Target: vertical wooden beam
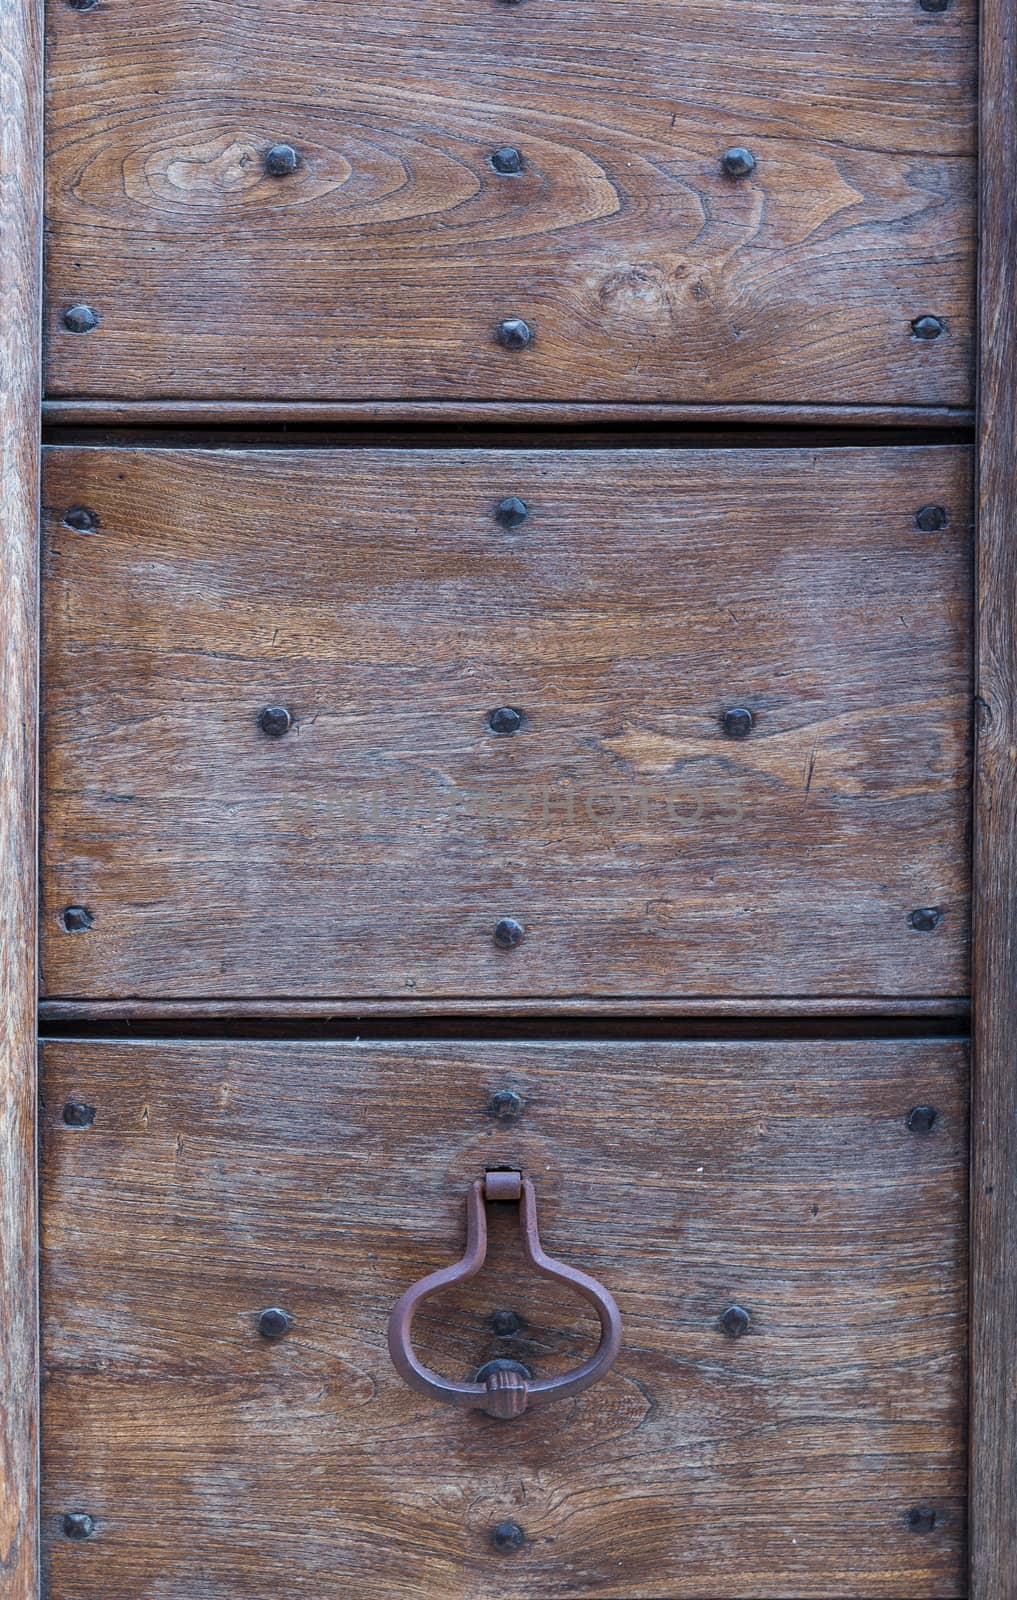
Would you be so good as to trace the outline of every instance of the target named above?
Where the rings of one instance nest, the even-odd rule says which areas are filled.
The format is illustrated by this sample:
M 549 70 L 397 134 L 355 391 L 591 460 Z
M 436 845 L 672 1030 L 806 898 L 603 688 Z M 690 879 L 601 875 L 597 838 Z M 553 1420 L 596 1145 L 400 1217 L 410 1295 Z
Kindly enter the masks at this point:
M 41 306 L 43 21 L 41 0 L 0 0 L 0 1595 L 3 1600 L 35 1600 L 38 1595 L 38 1363 L 35 1151 L 36 851 L 37 585 Z
M 977 659 L 978 720 L 975 805 L 974 1048 L 972 1146 L 971 1600 L 1017 1600 L 1017 188 L 1013 179 L 1017 154 L 1017 3 L 1013 0 L 984 0 L 982 6 L 978 602 Z

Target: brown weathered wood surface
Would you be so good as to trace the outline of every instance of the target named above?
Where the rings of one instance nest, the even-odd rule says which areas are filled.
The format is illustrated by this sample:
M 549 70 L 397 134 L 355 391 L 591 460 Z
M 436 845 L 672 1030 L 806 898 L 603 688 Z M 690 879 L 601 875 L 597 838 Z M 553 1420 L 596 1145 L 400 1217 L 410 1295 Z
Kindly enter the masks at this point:
M 49 450 L 45 477 L 44 975 L 46 996 L 144 999 L 359 997 L 963 996 L 967 993 L 970 622 L 969 451 L 930 449 L 639 452 Z M 531 506 L 521 527 L 499 528 L 492 508 L 513 493 Z M 748 739 L 725 737 L 721 713 L 744 703 L 756 718 Z M 285 738 L 266 738 L 258 714 L 278 703 L 295 719 Z M 506 705 L 525 714 L 518 734 L 492 734 L 487 714 Z M 492 933 L 505 916 L 526 929 L 518 949 L 497 949 Z M 947 508 L 948 527 L 923 533 L 914 518 L 927 502 Z M 64 521 L 73 507 L 94 512 L 98 531 L 81 532 Z M 933 931 L 916 931 L 912 911 L 941 909 Z M 92 926 L 68 932 L 66 908 L 81 907 Z
M 367 8 L 326 0 L 208 6 L 145 0 L 80 9 L 50 0 L 48 95 L 48 388 L 53 395 L 167 398 L 753 401 L 971 404 L 973 375 L 976 3 L 960 0 L 933 14 L 911 0 L 852 1 L 762 0 L 749 13 L 725 0 L 572 0 L 500 4 L 495 0 L 382 0 Z M 518 315 L 536 330 L 528 349 L 507 352 L 494 341 L 495 323 Z M 758 165 L 748 179 L 726 177 L 719 160 L 730 146 L 748 146 Z M 282 141 L 301 161 L 287 177 L 265 172 L 266 151 Z M 101 318 L 94 333 L 66 332 L 63 313 L 83 302 Z M 492 170 L 492 151 L 508 145 L 521 151 L 525 170 L 507 177 Z M 944 336 L 923 343 L 910 324 L 928 314 L 944 320 Z
M 964 1594 L 967 1050 L 961 1041 L 698 1044 L 278 1044 L 69 1040 L 44 1045 L 44 1534 L 49 1593 L 61 1600 L 370 1596 L 497 1600 L 519 1596 L 621 1600 L 696 1597 L 958 1597 Z M 538 1186 L 545 1247 L 603 1280 L 618 1297 L 626 1334 L 616 1370 L 578 1400 L 505 1424 L 450 1411 L 403 1388 L 384 1350 L 387 1310 L 410 1281 L 460 1254 L 467 1182 L 495 1163 L 522 1165 Z M 567 1369 L 591 1344 L 588 1312 L 520 1268 L 509 1210 L 483 1276 L 419 1320 L 423 1358 L 454 1378 L 499 1353 L 527 1361 L 542 1375 Z M 295 1317 L 290 1337 L 270 1345 L 256 1331 L 258 1312 L 273 1304 Z M 512 1555 L 491 1550 L 491 1527 L 508 1518 L 522 1525 L 527 1543 Z M 497 1122 L 487 1102 L 508 1086 L 523 1099 L 516 1122 Z M 717 1324 L 732 1302 L 749 1311 L 749 1333 L 732 1341 Z M 61 1531 L 69 1510 L 95 1519 L 92 1538 L 74 1542 Z M 490 1318 L 499 1309 L 524 1319 L 516 1337 L 495 1338 Z M 908 1131 L 908 1113 L 920 1103 L 939 1113 L 929 1134 Z M 91 1127 L 64 1124 L 69 1101 L 94 1108 Z M 931 1532 L 908 1525 L 916 1507 L 935 1513 Z
M 979 534 L 977 652 L 978 718 L 975 831 L 976 935 L 973 972 L 975 1032 L 972 1168 L 972 1249 L 971 1600 L 1017 1600 L 1017 1384 L 1014 1355 L 1017 1314 L 1017 792 L 1017 545 L 1014 522 L 1017 499 L 1017 321 L 1017 210 L 1012 179 L 1017 135 L 1017 17 L 1009 0 L 987 0 L 983 8 L 982 70 Z
M 42 195 L 42 10 L 35 0 L 5 0 L 0 9 L 0 1592 L 5 1600 L 38 1600 L 38 1441 L 36 1213 L 35 1199 L 36 787 L 39 463 Z
M 608 997 L 518 997 L 511 994 L 491 997 L 457 997 L 454 1009 L 456 1017 L 594 1017 L 641 1016 L 776 1019 L 865 1017 L 891 1019 L 905 1027 L 938 1020 L 966 1024 L 971 1009 L 968 997 L 934 996 L 899 997 L 882 995 L 841 997 L 745 995 L 643 997 L 638 999 Z M 233 1019 L 307 1021 L 355 1017 L 417 1016 L 448 1017 L 450 1008 L 447 999 L 392 997 L 380 999 L 295 998 L 269 994 L 241 999 L 138 1000 L 41 999 L 40 1019 L 52 1025 L 115 1024 L 138 1019 L 160 1024 Z
M 684 423 L 722 428 L 727 424 L 779 427 L 926 428 L 946 431 L 973 427 L 975 410 L 966 406 L 763 404 L 630 403 L 588 402 L 443 401 L 438 413 L 429 401 L 294 401 L 285 397 L 274 400 L 187 400 L 45 399 L 42 408 L 44 421 L 54 427 L 179 426 L 214 427 L 217 431 L 238 423 L 290 428 L 296 424 L 349 423 L 407 424 L 434 423 L 436 418 L 444 425 L 471 422 L 520 426 Z

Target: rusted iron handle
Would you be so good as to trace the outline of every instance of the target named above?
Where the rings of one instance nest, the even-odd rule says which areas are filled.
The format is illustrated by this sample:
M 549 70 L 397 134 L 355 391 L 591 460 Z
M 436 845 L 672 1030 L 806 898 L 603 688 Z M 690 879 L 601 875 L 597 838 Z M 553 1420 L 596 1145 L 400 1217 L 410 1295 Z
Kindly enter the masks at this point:
M 529 1405 L 564 1399 L 582 1391 L 605 1374 L 616 1360 L 621 1341 L 621 1319 L 612 1294 L 593 1278 L 546 1255 L 539 1239 L 535 1193 L 532 1183 L 518 1172 L 492 1171 L 471 1186 L 467 1199 L 467 1246 L 461 1260 L 422 1279 L 404 1293 L 394 1307 L 389 1319 L 388 1340 L 391 1359 L 401 1377 L 412 1389 L 457 1407 L 483 1409 L 491 1416 L 506 1419 L 521 1415 Z M 570 1288 L 595 1306 L 601 1326 L 601 1338 L 596 1352 L 573 1372 L 557 1377 L 530 1380 L 511 1370 L 492 1371 L 485 1382 L 468 1383 L 445 1379 L 419 1363 L 411 1343 L 411 1323 L 421 1304 L 431 1296 L 474 1277 L 484 1264 L 487 1248 L 487 1227 L 485 1201 L 519 1201 L 523 1255 L 536 1272 Z

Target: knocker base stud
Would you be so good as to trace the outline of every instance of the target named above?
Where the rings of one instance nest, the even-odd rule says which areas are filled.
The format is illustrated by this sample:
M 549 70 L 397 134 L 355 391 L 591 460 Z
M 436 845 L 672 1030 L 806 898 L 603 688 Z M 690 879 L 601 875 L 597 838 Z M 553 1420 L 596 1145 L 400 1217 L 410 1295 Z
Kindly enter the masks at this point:
M 487 1414 L 505 1421 L 522 1415 L 530 1405 L 572 1397 L 606 1374 L 617 1357 L 621 1341 L 621 1319 L 612 1295 L 593 1278 L 546 1255 L 539 1239 L 535 1193 L 532 1183 L 517 1171 L 492 1170 L 471 1186 L 467 1199 L 467 1246 L 461 1260 L 426 1277 L 405 1291 L 391 1312 L 388 1333 L 389 1352 L 395 1368 L 410 1388 L 460 1408 L 484 1410 Z M 524 1258 L 536 1273 L 569 1287 L 595 1307 L 601 1326 L 601 1339 L 595 1354 L 569 1375 L 534 1380 L 518 1362 L 489 1362 L 471 1384 L 441 1378 L 418 1361 L 411 1342 L 412 1321 L 421 1304 L 433 1295 L 475 1277 L 486 1260 L 487 1242 L 486 1206 L 486 1202 L 518 1202 Z

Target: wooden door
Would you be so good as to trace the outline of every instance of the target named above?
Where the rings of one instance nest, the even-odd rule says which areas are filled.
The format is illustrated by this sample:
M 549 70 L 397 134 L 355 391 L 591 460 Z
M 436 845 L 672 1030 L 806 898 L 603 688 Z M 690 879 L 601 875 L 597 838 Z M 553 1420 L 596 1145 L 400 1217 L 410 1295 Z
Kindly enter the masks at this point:
M 446 0 L 10 0 L 0 12 L 0 1224 L 0 1600 L 1017 1600 L 1015 981 L 1014 292 L 1017 29 L 1010 0 L 790 0 Z

